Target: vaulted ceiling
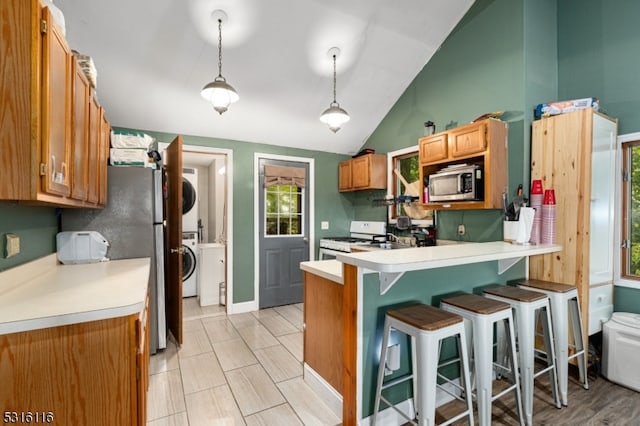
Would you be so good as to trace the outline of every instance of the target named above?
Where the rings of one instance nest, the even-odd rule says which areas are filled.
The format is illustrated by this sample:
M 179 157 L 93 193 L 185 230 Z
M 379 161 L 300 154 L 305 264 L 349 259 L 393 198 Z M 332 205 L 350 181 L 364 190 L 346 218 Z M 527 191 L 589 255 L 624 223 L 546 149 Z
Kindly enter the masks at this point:
M 91 56 L 97 68 L 97 95 L 114 126 L 235 140 L 348 154 L 358 151 L 403 92 L 428 61 L 471 5 L 473 0 L 118 0 L 53 0 L 65 15 L 67 39 L 72 49 Z M 223 9 L 228 17 L 222 28 L 222 74 L 240 95 L 240 100 L 220 116 L 200 95 L 200 89 L 218 74 L 217 22 L 211 13 Z M 318 118 L 333 99 L 333 63 L 328 51 L 334 45 L 342 49 L 337 61 L 337 101 L 352 117 L 335 135 Z

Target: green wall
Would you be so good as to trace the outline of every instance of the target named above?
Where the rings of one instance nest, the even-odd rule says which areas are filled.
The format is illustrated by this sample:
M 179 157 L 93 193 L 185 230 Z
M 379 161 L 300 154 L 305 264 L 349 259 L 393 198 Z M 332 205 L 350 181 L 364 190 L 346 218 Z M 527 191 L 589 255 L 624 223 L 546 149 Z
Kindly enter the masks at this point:
M 482 113 L 500 110 L 505 111 L 503 119 L 509 123 L 509 187 L 512 194 L 519 183 L 528 182 L 531 111 L 537 103 L 559 99 L 569 99 L 593 96 L 600 98 L 602 110 L 611 116 L 619 118 L 619 134 L 640 131 L 640 85 L 638 81 L 640 33 L 637 29 L 637 18 L 640 14 L 640 2 L 633 0 L 517 0 L 476 0 L 472 8 L 378 126 L 364 145 L 383 153 L 414 145 L 422 134 L 424 121 L 435 121 L 438 130 L 467 123 Z M 265 145 L 206 138 L 186 137 L 184 143 L 232 149 L 236 160 L 234 182 L 234 224 L 235 258 L 253 262 L 252 214 L 253 204 L 253 152 L 316 157 L 316 223 L 325 220 L 331 221 L 331 230 L 323 231 L 316 225 L 316 237 L 344 233 L 350 219 L 385 220 L 384 207 L 372 208 L 372 200 L 384 195 L 382 191 L 337 194 L 337 162 L 344 157 L 313 151 L 295 150 Z M 0 235 L 11 231 L 21 236 L 22 254 L 6 260 L 0 255 L 0 270 L 21 264 L 55 251 L 55 235 L 58 229 L 55 209 L 0 203 Z M 499 211 L 444 212 L 438 216 L 440 237 L 455 238 L 457 223 L 466 223 L 468 240 L 485 241 L 501 238 Z M 251 300 L 253 275 L 238 262 L 235 270 L 234 303 Z M 640 310 L 640 290 L 616 289 L 616 296 L 624 293 L 624 306 L 620 297 L 616 297 L 616 310 Z M 172 140 L 169 136 L 156 134 L 160 140 Z M 0 238 L 0 249 L 4 253 L 4 239 Z
M 7 202 L 0 202 L 0 271 L 19 265 L 52 253 L 56 251 L 55 237 L 58 231 L 58 220 L 56 208 L 26 206 Z M 20 253 L 12 258 L 5 259 L 5 236 L 6 232 L 16 234 L 20 239 Z
M 182 137 L 184 145 L 194 145 L 233 150 L 233 241 L 234 245 L 233 286 L 233 303 L 252 301 L 254 293 L 254 236 L 257 231 L 254 225 L 254 153 L 261 153 L 315 158 L 315 221 L 314 225 L 316 254 L 319 239 L 326 236 L 349 234 L 348 225 L 353 216 L 353 209 L 349 200 L 337 192 L 338 182 L 338 162 L 348 157 L 337 154 L 280 147 L 268 145 L 228 140 L 189 136 Z M 142 130 L 162 142 L 171 142 L 176 135 Z M 320 230 L 320 221 L 330 221 L 330 230 Z
M 502 0 L 477 0 L 469 11 L 428 63 L 409 86 L 367 141 L 365 146 L 384 153 L 415 145 L 423 134 L 425 121 L 430 120 L 436 124 L 436 132 L 468 123 L 482 114 L 495 111 L 505 111 L 503 118 L 509 124 L 509 187 L 511 193 L 528 178 L 528 167 L 523 167 L 525 133 L 524 126 L 524 103 L 523 6 L 522 1 Z M 438 212 L 438 233 L 441 238 L 456 239 L 457 226 L 463 219 L 468 232 L 464 239 L 471 241 L 487 241 L 502 239 L 502 216 L 498 210 L 486 211 Z M 370 205 L 354 203 L 355 214 L 358 219 L 369 212 Z
M 558 2 L 558 86 L 560 99 L 572 99 L 590 97 L 600 98 L 600 110 L 610 116 L 618 119 L 618 134 L 640 132 L 640 54 L 640 32 L 638 28 L 638 17 L 640 17 L 640 2 L 633 0 L 563 0 Z M 614 297 L 614 310 L 640 313 L 640 290 L 616 287 Z

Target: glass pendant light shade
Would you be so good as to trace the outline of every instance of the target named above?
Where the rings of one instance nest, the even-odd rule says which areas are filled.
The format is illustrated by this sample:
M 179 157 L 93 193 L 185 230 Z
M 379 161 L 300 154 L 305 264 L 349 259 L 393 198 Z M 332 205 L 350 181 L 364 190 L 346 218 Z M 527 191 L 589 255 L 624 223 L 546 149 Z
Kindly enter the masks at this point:
M 239 100 L 239 96 L 233 87 L 227 83 L 224 77 L 218 76 L 211 82 L 204 86 L 201 92 L 201 96 L 208 101 L 213 104 L 214 109 L 220 114 L 226 111 L 231 103 L 233 103 Z
M 213 12 L 212 17 L 218 22 L 218 75 L 215 79 L 204 86 L 201 91 L 201 96 L 212 104 L 215 110 L 220 114 L 224 113 L 228 109 L 229 105 L 239 100 L 239 97 L 236 91 L 226 80 L 222 75 L 222 24 L 227 18 L 226 13 L 220 9 Z
M 342 125 L 350 120 L 350 117 L 346 111 L 340 107 L 338 103 L 333 102 L 329 105 L 331 106 L 323 112 L 320 117 L 320 121 L 328 125 L 331 131 L 335 133 L 340 129 Z
M 320 121 L 328 125 L 330 130 L 335 133 L 340 130 L 342 125 L 350 120 L 350 117 L 346 111 L 342 109 L 336 100 L 336 60 L 340 52 L 340 48 L 334 47 L 329 50 L 328 54 L 332 58 L 333 64 L 333 100 L 330 104 L 328 109 L 323 112 L 320 117 Z

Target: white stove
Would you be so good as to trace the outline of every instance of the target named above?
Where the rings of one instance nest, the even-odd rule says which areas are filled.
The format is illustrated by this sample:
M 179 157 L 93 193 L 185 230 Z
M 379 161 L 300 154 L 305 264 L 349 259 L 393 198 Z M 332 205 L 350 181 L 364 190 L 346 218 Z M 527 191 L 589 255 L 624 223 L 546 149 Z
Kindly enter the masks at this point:
M 350 236 L 328 237 L 320 239 L 319 244 L 320 249 L 319 254 L 320 260 L 335 258 L 336 254 L 343 253 L 350 253 L 353 246 L 361 246 L 380 243 L 386 241 L 386 223 L 375 221 L 352 221 L 350 225 Z

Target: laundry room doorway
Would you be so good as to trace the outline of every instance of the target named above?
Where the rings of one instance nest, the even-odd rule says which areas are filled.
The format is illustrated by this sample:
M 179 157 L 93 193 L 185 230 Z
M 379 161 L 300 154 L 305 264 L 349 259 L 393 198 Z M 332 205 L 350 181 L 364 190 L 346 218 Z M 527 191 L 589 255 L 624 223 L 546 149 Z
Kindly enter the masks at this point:
M 184 199 L 183 210 L 183 245 L 188 245 L 194 256 L 188 257 L 190 276 L 183 282 L 184 298 L 193 298 L 189 305 L 198 305 L 204 310 L 214 306 L 219 306 L 225 309 L 232 300 L 227 300 L 227 295 L 232 295 L 233 283 L 233 237 L 232 233 L 233 199 L 231 187 L 233 180 L 233 154 L 232 150 L 190 145 L 184 145 L 182 150 L 183 186 Z

